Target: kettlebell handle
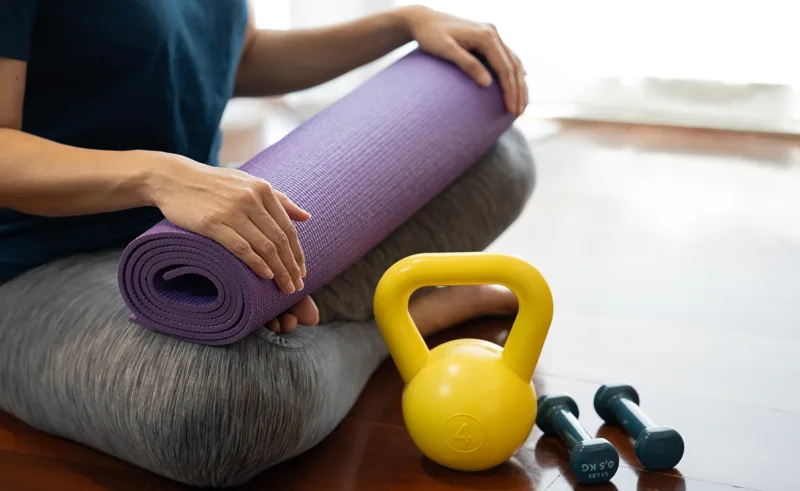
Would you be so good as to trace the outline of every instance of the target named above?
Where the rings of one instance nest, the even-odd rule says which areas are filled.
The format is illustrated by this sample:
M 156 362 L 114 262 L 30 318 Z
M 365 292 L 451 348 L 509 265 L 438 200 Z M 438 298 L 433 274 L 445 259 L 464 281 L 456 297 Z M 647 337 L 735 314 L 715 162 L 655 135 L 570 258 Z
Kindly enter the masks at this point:
M 526 261 L 513 256 L 495 253 L 474 252 L 470 253 L 426 253 L 409 256 L 397 262 L 386 271 L 379 282 L 374 297 L 374 311 L 375 319 L 404 382 L 409 383 L 426 362 L 430 352 L 409 313 L 408 306 L 411 295 L 421 287 L 493 284 L 498 284 L 508 288 L 516 294 L 519 306 L 517 315 L 504 347 L 502 358 L 512 370 L 525 381 L 531 380 L 552 321 L 553 311 L 553 300 L 549 286 L 539 271 Z

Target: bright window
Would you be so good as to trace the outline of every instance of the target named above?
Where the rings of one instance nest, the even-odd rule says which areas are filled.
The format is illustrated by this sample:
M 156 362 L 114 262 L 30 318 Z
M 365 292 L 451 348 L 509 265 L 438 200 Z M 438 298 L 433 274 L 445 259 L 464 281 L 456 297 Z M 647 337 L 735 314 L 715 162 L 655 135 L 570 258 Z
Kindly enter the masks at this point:
M 624 0 L 429 0 L 253 0 L 259 26 L 278 28 L 305 27 L 341 21 L 393 6 L 419 3 L 460 16 L 494 23 L 526 65 L 533 99 L 528 113 L 537 116 L 552 116 L 800 133 L 800 98 L 797 90 L 800 85 L 800 65 L 794 61 L 797 18 L 793 2 L 771 0 L 757 1 L 688 0 L 656 1 Z M 381 65 L 376 65 L 335 82 L 289 98 L 292 104 L 325 104 L 349 91 Z

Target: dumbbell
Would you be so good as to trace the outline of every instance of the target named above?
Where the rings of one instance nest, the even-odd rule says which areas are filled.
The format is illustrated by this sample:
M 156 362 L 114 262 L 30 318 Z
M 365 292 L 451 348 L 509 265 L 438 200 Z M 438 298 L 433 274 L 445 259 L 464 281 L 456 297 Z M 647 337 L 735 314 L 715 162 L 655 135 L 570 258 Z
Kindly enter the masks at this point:
M 617 451 L 605 438 L 592 438 L 581 425 L 578 420 L 579 412 L 577 405 L 573 399 L 567 395 L 550 396 L 544 395 L 538 398 L 538 412 L 536 420 L 537 426 L 548 436 L 556 435 L 562 443 L 566 446 L 570 453 L 569 466 L 579 482 L 587 484 L 606 483 L 616 474 L 619 463 L 619 455 Z
M 639 406 L 640 401 L 639 396 L 635 389 L 629 385 L 623 384 L 602 385 L 595 394 L 594 405 L 596 412 L 607 424 L 623 427 L 635 440 L 635 452 L 638 459 L 645 469 L 652 471 L 661 471 L 671 469 L 681 460 L 684 452 L 684 441 L 676 430 L 667 426 L 658 426 L 646 416 Z

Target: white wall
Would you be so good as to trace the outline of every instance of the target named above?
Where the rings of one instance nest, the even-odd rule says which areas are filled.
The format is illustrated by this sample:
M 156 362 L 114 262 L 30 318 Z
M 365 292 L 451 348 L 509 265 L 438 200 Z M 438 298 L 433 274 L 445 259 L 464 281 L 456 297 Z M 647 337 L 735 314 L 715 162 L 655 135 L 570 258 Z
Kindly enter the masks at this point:
M 800 132 L 800 63 L 796 62 L 798 17 L 794 15 L 797 3 L 786 0 L 647 0 L 253 0 L 259 26 L 281 28 L 314 26 L 343 21 L 392 6 L 421 3 L 459 16 L 495 24 L 508 44 L 516 51 L 528 69 L 532 103 L 528 114 L 544 117 L 553 116 L 783 132 Z M 287 98 L 288 103 L 318 107 L 342 96 L 392 59 L 386 59 L 323 86 Z

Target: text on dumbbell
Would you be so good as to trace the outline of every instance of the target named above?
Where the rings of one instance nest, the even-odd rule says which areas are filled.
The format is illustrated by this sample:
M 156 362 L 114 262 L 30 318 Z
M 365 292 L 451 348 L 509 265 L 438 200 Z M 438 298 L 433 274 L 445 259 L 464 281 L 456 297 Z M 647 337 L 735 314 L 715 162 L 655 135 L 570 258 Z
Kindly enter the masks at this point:
M 602 461 L 598 463 L 582 464 L 582 472 L 596 471 L 598 470 L 602 471 L 606 469 L 612 469 L 615 464 L 611 459 L 607 461 Z

